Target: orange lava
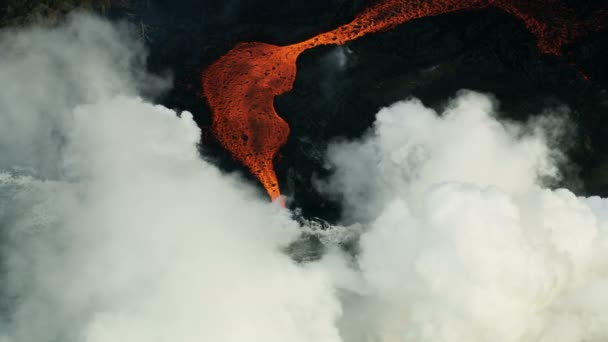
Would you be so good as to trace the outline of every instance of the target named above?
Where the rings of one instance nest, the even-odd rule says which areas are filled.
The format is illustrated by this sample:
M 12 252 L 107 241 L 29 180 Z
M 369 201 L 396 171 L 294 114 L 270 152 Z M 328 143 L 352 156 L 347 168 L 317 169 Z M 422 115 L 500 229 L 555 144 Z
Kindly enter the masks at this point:
M 279 186 L 273 167 L 272 161 L 279 149 L 286 141 L 289 134 L 289 126 L 276 112 L 273 105 L 274 97 L 292 89 L 296 74 L 296 60 L 301 51 L 295 48 L 277 46 L 261 43 L 240 43 L 219 60 L 213 64 L 204 72 L 203 83 L 204 94 L 213 112 L 212 129 L 219 142 L 237 159 L 244 163 L 260 181 L 267 191 L 272 200 L 280 196 Z
M 283 47 L 264 43 L 241 43 L 208 67 L 202 78 L 203 93 L 212 111 L 212 130 L 219 141 L 234 157 L 240 161 L 257 177 L 273 201 L 280 196 L 279 184 L 273 167 L 273 159 L 289 136 L 289 126 L 277 113 L 274 107 L 274 97 L 292 90 L 296 74 L 296 60 L 303 51 L 322 45 L 336 44 L 340 45 L 368 34 L 388 30 L 410 20 L 462 10 L 478 9 L 491 6 L 497 7 L 522 20 L 526 26 L 536 38 L 539 50 L 544 53 L 559 55 L 563 46 L 603 21 L 598 17 L 584 22 L 576 21 L 574 16 L 566 16 L 567 11 L 554 0 L 539 1 L 524 0 L 384 0 L 365 10 L 351 22 L 302 42 Z M 541 9 L 551 13 L 560 13 L 558 21 L 551 15 L 539 16 Z

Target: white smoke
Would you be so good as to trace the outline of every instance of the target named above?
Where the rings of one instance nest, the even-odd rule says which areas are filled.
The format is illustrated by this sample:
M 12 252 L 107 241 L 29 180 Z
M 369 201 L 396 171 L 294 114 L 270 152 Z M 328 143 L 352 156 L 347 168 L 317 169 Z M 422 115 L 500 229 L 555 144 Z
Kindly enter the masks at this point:
M 336 341 L 339 337 L 334 322 L 341 309 L 325 272 L 298 266 L 280 250 L 298 236 L 298 227 L 283 210 L 270 204 L 239 179 L 221 174 L 215 167 L 201 160 L 196 147 L 201 133 L 188 112 L 177 113 L 138 98 L 145 58 L 136 41 L 123 28 L 83 15 L 72 17 L 64 26 L 48 30 L 36 29 L 3 33 L 1 43 L 9 52 L 0 56 L 0 81 L 5 90 L 0 97 L 3 170 L 0 177 L 0 221 L 2 225 L 2 323 L 0 327 L 0 341 L 18 342 L 201 341 Z
M 336 173 L 328 182 L 318 184 L 326 193 L 342 200 L 345 208 L 344 223 L 361 223 L 321 233 L 329 251 L 319 262 L 296 264 L 283 251 L 303 230 L 284 210 L 268 203 L 239 178 L 221 172 L 200 158 L 196 147 L 200 133 L 188 111 L 178 114 L 143 98 L 162 89 L 166 82 L 145 72 L 145 51 L 125 27 L 79 14 L 58 28 L 5 31 L 0 34 L 0 199 L 0 342 L 311 341 L 343 342 L 374 341 L 605 341 L 608 337 L 608 296 L 603 293 L 608 281 L 608 202 L 600 198 L 579 198 L 567 190 L 549 190 L 543 184 L 548 179 L 559 177 L 556 164 L 562 158 L 556 146 L 564 124 L 561 116 L 545 114 L 522 125 L 497 119 L 494 101 L 484 94 L 460 92 L 441 115 L 412 99 L 381 110 L 373 128 L 362 140 L 333 143 L 327 156 Z M 361 234 L 358 254 L 349 257 L 333 243 L 352 239 Z
M 546 114 L 525 124 L 506 123 L 496 120 L 493 101 L 487 96 L 472 92 L 461 92 L 440 115 L 415 100 L 400 102 L 380 111 L 372 131 L 360 141 L 334 143 L 330 148 L 328 158 L 336 172 L 324 189 L 345 200 L 345 221 L 370 221 L 367 230 L 361 237 L 358 263 L 361 279 L 360 286 L 346 302 L 341 326 L 347 341 L 604 341 L 608 338 L 608 295 L 602 290 L 608 282 L 606 246 L 607 201 L 599 198 L 579 198 L 566 189 L 552 191 L 542 186 L 542 179 L 559 176 L 554 162 L 562 157 L 546 139 L 558 137 L 564 123 L 559 116 Z
M 0 94 L 0 168 L 8 168 L 17 165 L 44 173 L 44 177 L 57 177 L 61 172 L 57 162 L 63 143 L 62 134 L 67 127 L 70 110 L 77 104 L 90 103 L 119 94 L 128 95 L 156 92 L 166 85 L 162 79 L 147 74 L 142 67 L 146 57 L 142 44 L 134 38 L 124 25 L 112 26 L 84 15 L 75 15 L 70 18 L 68 23 L 52 30 L 38 27 L 18 31 L 9 29 L 0 30 L 0 80 L 2 87 Z

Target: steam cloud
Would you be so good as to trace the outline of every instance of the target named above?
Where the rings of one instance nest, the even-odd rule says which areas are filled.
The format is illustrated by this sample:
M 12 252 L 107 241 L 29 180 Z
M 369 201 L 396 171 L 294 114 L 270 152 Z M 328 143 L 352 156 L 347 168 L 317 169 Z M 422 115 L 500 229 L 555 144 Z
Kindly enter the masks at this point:
M 269 203 L 235 176 L 223 174 L 198 155 L 199 131 L 188 112 L 178 114 L 145 99 L 166 87 L 163 79 L 145 73 L 145 51 L 125 27 L 80 14 L 72 17 L 62 27 L 3 32 L 0 36 L 0 182 L 1 261 L 0 342 L 301 341 L 605 341 L 608 337 L 608 262 L 606 232 L 608 201 L 596 197 L 581 198 L 564 189 L 548 190 L 542 183 L 558 176 L 559 151 L 554 147 L 564 126 L 563 116 L 548 113 L 522 125 L 497 120 L 494 100 L 475 92 L 459 92 L 441 116 L 412 98 L 381 110 L 371 131 L 360 140 L 333 143 L 327 157 L 335 176 L 318 186 L 329 195 L 342 199 L 345 209 L 344 224 L 361 223 L 360 251 L 351 259 L 328 241 L 329 251 L 318 263 L 296 264 L 282 249 L 297 238 L 301 229 L 284 210 Z M 326 234 L 354 231 L 352 227 L 336 227 Z
M 216 168 L 200 159 L 196 146 L 201 135 L 189 112 L 177 113 L 134 97 L 140 90 L 145 57 L 127 32 L 90 16 L 75 16 L 64 26 L 47 32 L 37 29 L 4 35 L 3 42 L 15 55 L 2 56 L 0 75 L 10 92 L 2 96 L 2 128 L 3 146 L 3 165 L 20 166 L 5 169 L 0 178 L 3 236 L 3 298 L 6 302 L 0 342 L 75 341 L 100 342 L 119 341 L 144 342 L 161 341 L 284 341 L 337 340 L 338 333 L 333 323 L 339 309 L 326 273 L 297 266 L 279 249 L 297 237 L 298 226 L 236 178 L 222 175 Z M 43 161 L 45 165 L 34 169 L 53 170 L 53 178 L 30 170 Z M 51 129 L 57 130 L 57 144 L 50 146 Z
M 344 199 L 347 206 L 346 219 L 371 222 L 361 238 L 361 251 L 358 257 L 361 281 L 352 310 L 344 310 L 345 341 L 601 341 L 608 338 L 605 286 L 606 282 L 606 201 L 597 197 L 579 198 L 566 189 L 550 190 L 540 185 L 543 179 L 559 177 L 555 164 L 563 157 L 552 146 L 564 128 L 563 113 L 546 114 L 523 124 L 499 122 L 494 116 L 495 108 L 490 97 L 474 92 L 460 92 L 440 116 L 416 100 L 400 102 L 379 111 L 373 130 L 360 141 L 336 143 L 330 148 L 328 158 L 336 169 L 335 176 L 323 188 Z

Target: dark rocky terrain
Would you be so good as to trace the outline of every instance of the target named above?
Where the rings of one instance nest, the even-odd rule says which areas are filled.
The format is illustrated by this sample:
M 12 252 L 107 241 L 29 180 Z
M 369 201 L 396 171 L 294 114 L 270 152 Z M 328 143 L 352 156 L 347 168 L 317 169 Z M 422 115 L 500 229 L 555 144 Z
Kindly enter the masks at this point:
M 459 89 L 466 88 L 494 94 L 500 102 L 501 116 L 523 120 L 548 108 L 567 106 L 571 109 L 572 124 L 576 132 L 571 141 L 565 142 L 572 167 L 567 167 L 563 184 L 582 194 L 608 195 L 608 140 L 605 136 L 608 126 L 608 29 L 604 28 L 586 35 L 565 47 L 562 56 L 542 55 L 537 48 L 535 39 L 521 21 L 497 9 L 489 9 L 461 12 L 408 22 L 388 32 L 371 35 L 339 47 L 321 47 L 305 52 L 298 61 L 298 72 L 293 91 L 278 97 L 275 102 L 277 110 L 291 126 L 291 134 L 276 163 L 276 170 L 284 192 L 294 198 L 293 205 L 301 208 L 306 216 L 319 216 L 333 222 L 339 218 L 340 207 L 314 191 L 310 179 L 327 175 L 323 158 L 327 143 L 336 137 L 356 138 L 369 128 L 379 108 L 410 96 L 418 97 L 427 105 L 438 108 Z M 158 101 L 171 108 L 191 111 L 203 129 L 201 149 L 206 157 L 215 160 L 223 169 L 242 172 L 245 177 L 255 180 L 216 143 L 206 127 L 210 124 L 210 111 L 200 95 L 200 72 L 241 41 L 258 41 L 281 45 L 299 41 L 349 21 L 370 2 L 359 0 L 261 0 L 201 1 L 131 0 L 116 2 L 63 2 L 59 15 L 73 7 L 91 9 L 111 18 L 130 20 L 150 48 L 149 66 L 155 72 L 172 72 L 176 84 Z M 608 9 L 608 5 L 602 1 L 560 1 L 583 18 Z M 24 2 L 2 15 L 2 25 L 21 24 L 38 20 L 39 16 L 23 18 L 34 6 L 26 7 Z

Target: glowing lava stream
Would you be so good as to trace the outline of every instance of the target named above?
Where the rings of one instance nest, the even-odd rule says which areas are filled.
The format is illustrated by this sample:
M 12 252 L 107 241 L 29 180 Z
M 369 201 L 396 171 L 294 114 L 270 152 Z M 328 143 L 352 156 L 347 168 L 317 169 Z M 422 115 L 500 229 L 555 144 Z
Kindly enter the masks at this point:
M 273 201 L 280 196 L 279 186 L 272 162 L 281 147 L 287 140 L 289 133 L 289 126 L 276 112 L 273 104 L 275 96 L 291 91 L 296 75 L 296 60 L 303 51 L 322 45 L 336 44 L 340 45 L 368 34 L 387 30 L 413 19 L 468 9 L 477 9 L 489 6 L 495 6 L 521 19 L 536 38 L 539 49 L 543 53 L 559 55 L 563 45 L 587 31 L 594 22 L 576 23 L 572 16 L 560 16 L 560 21 L 554 22 L 538 19 L 536 11 L 550 3 L 555 11 L 555 0 L 549 0 L 535 6 L 531 3 L 536 1 L 490 0 L 386 0 L 366 9 L 351 22 L 302 42 L 283 47 L 264 43 L 241 43 L 208 67 L 202 78 L 203 93 L 212 111 L 212 129 L 219 142 L 249 169 L 257 177 Z

